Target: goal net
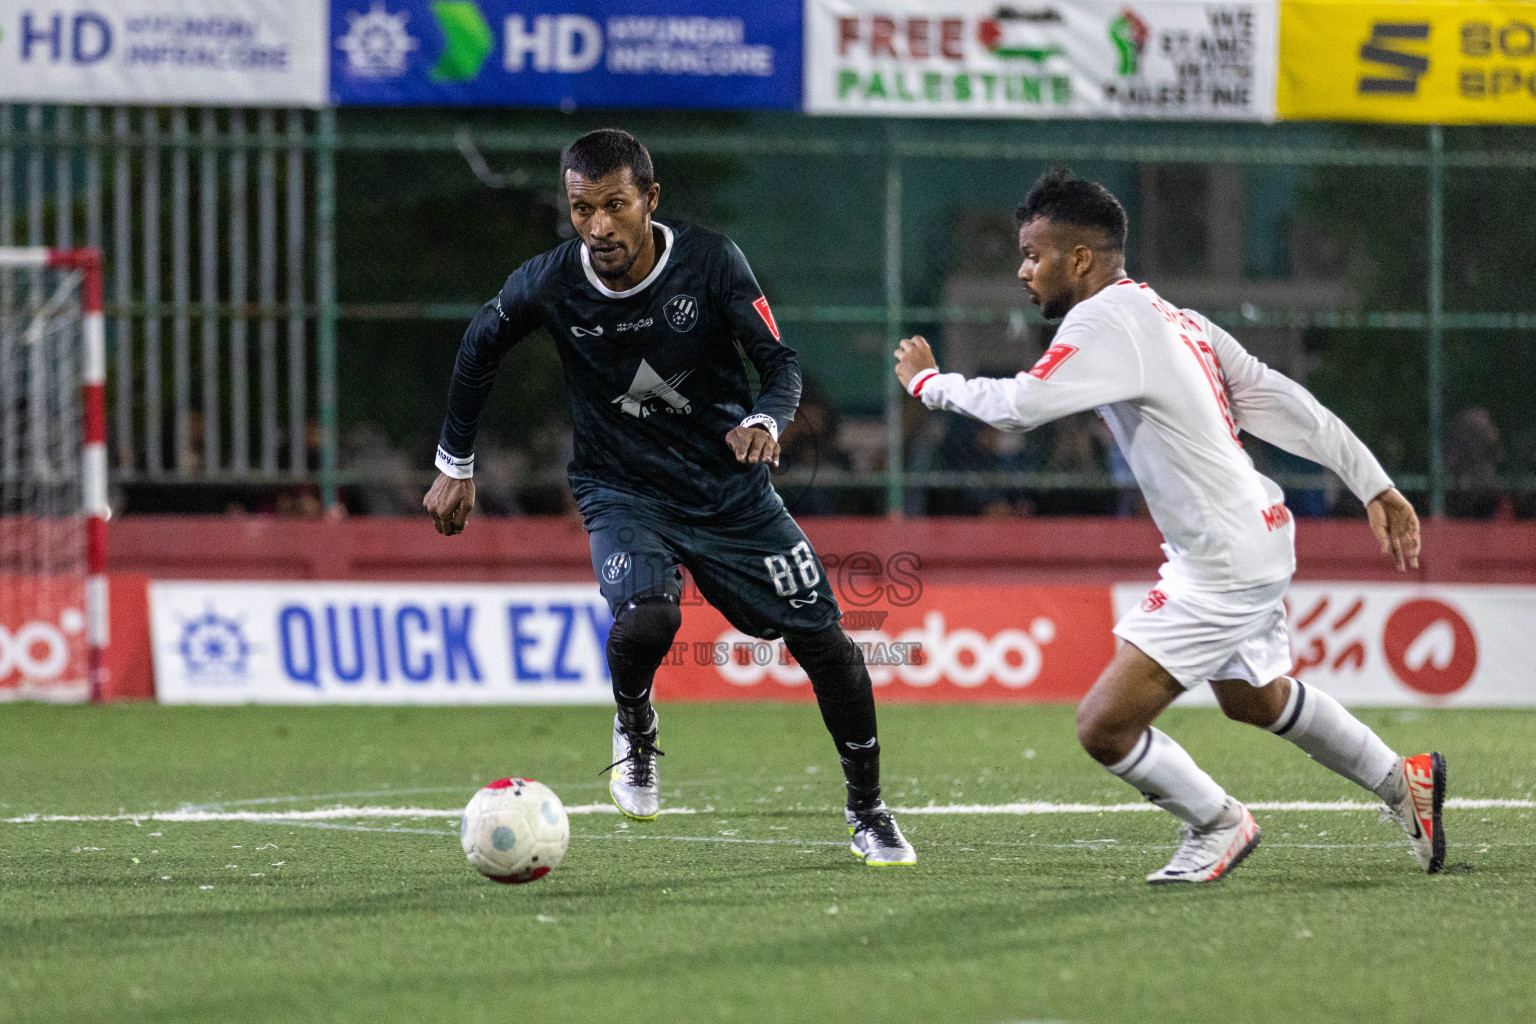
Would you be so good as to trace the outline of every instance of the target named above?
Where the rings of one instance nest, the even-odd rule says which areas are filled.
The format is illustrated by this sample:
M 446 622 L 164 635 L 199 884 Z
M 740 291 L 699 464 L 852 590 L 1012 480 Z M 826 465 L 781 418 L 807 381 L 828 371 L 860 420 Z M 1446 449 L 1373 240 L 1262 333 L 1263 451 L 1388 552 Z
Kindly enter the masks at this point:
M 105 560 L 104 342 L 100 308 L 99 259 L 95 251 L 0 248 L 0 699 L 84 700 L 99 694 L 104 681 L 107 626 Z

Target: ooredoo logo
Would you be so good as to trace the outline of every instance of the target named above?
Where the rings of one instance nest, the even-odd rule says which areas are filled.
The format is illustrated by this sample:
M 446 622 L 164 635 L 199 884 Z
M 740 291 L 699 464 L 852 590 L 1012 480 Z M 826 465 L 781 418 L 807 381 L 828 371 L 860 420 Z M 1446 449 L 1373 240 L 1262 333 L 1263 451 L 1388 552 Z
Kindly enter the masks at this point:
M 1475 635 L 1465 618 L 1457 611 L 1441 601 L 1423 598 L 1407 601 L 1392 612 L 1384 625 L 1382 640 L 1384 657 L 1398 679 L 1412 690 L 1429 695 L 1442 696 L 1456 692 L 1469 682 L 1477 666 L 1478 654 Z
M 1036 616 L 1025 629 L 1004 628 L 988 635 L 969 627 L 949 627 L 943 612 L 927 612 L 920 627 L 908 628 L 892 638 L 883 630 L 859 631 L 854 634 L 855 641 L 868 646 L 865 657 L 875 687 L 897 682 L 913 687 L 928 687 L 943 681 L 962 688 L 978 687 L 990 680 L 1010 689 L 1023 689 L 1036 681 L 1044 665 L 1043 648 L 1056 639 L 1057 624 L 1046 616 Z M 751 686 L 768 679 L 786 686 L 799 686 L 809 680 L 801 667 L 782 658 L 765 657 L 758 659 L 728 659 L 715 665 L 721 676 L 734 685 Z M 719 644 L 732 646 L 751 642 L 751 638 L 732 629 L 719 637 Z
M 58 624 L 34 620 L 23 625 L 13 633 L 0 625 L 0 682 L 17 672 L 25 682 L 51 682 L 57 680 L 70 664 L 71 646 L 67 636 L 82 634 L 84 629 L 84 617 L 80 610 L 71 608 L 62 613 Z

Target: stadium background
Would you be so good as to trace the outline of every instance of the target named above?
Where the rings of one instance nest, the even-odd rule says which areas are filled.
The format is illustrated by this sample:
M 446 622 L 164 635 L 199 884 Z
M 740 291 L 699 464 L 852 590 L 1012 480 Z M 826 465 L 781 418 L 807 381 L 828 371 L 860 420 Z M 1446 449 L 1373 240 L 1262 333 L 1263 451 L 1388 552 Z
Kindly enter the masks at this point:
M 11 246 L 101 247 L 106 274 L 108 496 L 111 639 L 100 704 L 88 705 L 82 499 L 90 488 L 23 474 L 40 401 L 18 371 L 0 379 L 0 1021 L 613 1021 L 887 1021 L 1530 1021 L 1536 936 L 1536 780 L 1530 769 L 1536 698 L 1536 445 L 1532 415 L 1536 3 L 1395 0 L 1044 0 L 1029 4 L 947 0 L 0 0 L 0 366 L 14 367 L 40 275 Z M 1300 519 L 1290 620 L 1297 674 L 1344 701 L 1396 751 L 1440 750 L 1450 763 L 1447 871 L 1426 879 L 1363 792 L 1279 742 L 1183 699 L 1158 722 L 1257 815 L 1264 846 L 1219 886 L 1147 888 L 1139 878 L 1169 856 L 1175 824 L 1082 754 L 1070 707 L 1109 655 L 1114 614 L 1144 597 L 1159 565 L 1158 534 L 1091 415 L 1013 438 L 921 411 L 894 389 L 888 353 L 902 334 L 924 331 L 951 368 L 1004 373 L 1029 365 L 1050 336 L 1018 289 L 1011 208 L 1038 173 L 1058 161 L 1109 183 L 1131 211 L 1130 272 L 1212 316 L 1342 414 L 1425 513 L 1422 567 L 1400 577 L 1374 547 L 1356 502 L 1326 473 L 1247 440 Z M 878 689 L 885 796 L 921 857 L 916 871 L 870 872 L 847 853 L 841 777 L 801 674 L 685 591 L 685 631 L 659 678 L 664 816 L 632 827 L 605 800 L 612 709 L 601 650 L 607 622 L 564 480 L 566 412 L 550 339 L 530 337 L 500 375 L 479 452 L 480 509 L 463 536 L 439 538 L 421 511 L 449 368 L 467 317 L 518 263 L 563 237 L 558 150 L 588 128 L 617 123 L 655 153 L 665 217 L 693 218 L 731 233 L 748 255 L 811 385 L 776 480 L 825 560 Z M 473 790 L 504 774 L 548 782 L 571 812 L 572 844 L 560 869 L 534 886 L 490 886 L 460 859 L 457 820 Z M 87 464 L 92 446 L 68 453 L 71 413 L 49 424 L 59 465 Z
M 165 610 L 151 641 L 147 580 L 587 581 L 585 548 L 562 472 L 570 442 L 558 367 L 547 337 L 521 345 L 504 370 L 480 437 L 477 521 L 469 536 L 447 543 L 426 530 L 419 506 L 459 333 L 506 272 L 569 233 L 555 166 L 560 146 L 592 126 L 620 123 L 647 141 L 656 158 L 664 216 L 698 220 L 729 233 L 746 251 L 805 370 L 806 395 L 776 481 L 876 637 L 902 582 L 889 571 L 904 556 L 927 606 L 944 588 L 1019 587 L 1010 602 L 1054 597 L 1040 586 L 1088 584 L 1098 620 L 1109 615 L 1115 585 L 1142 585 L 1158 564 L 1155 532 L 1103 427 L 1090 413 L 1023 436 L 925 415 L 897 389 L 888 352 L 908 332 L 933 337 L 945 365 L 969 373 L 1017 373 L 1049 343 L 1015 280 L 1013 205 L 1045 166 L 1063 162 L 1102 180 L 1122 198 L 1132 218 L 1128 266 L 1171 299 L 1209 312 L 1269 363 L 1306 383 L 1360 433 L 1431 521 L 1421 584 L 1529 584 L 1536 573 L 1536 428 L 1530 426 L 1533 316 L 1523 289 L 1535 242 L 1521 226 L 1532 195 L 1522 7 L 1424 14 L 1436 28 L 1423 71 L 1366 59 L 1384 16 L 1368 4 L 1234 2 L 1191 15 L 1176 5 L 1042 7 L 1065 65 L 975 118 L 928 69 L 962 59 L 939 52 L 945 17 L 868 4 L 513 7 L 504 4 L 299 4 L 277 18 L 258 5 L 138 20 L 132 3 L 40 14 L 19 6 L 5 59 L 13 100 L 0 108 L 0 244 L 98 245 L 104 251 L 108 324 L 115 694 L 148 696 L 153 661 L 197 675 L 186 654 L 189 612 Z M 1324 470 L 1249 438 L 1253 458 L 1285 486 L 1300 526 L 1301 576 L 1349 587 L 1387 578 L 1360 520 L 1363 510 Z M 1030 14 L 957 3 L 954 44 L 978 77 L 989 68 L 1048 67 L 1051 56 L 1000 65 Z M 922 697 L 1071 698 L 1093 667 L 1057 644 L 1039 685 L 953 684 Z M 1436 593 L 1456 614 L 1424 623 L 1416 664 L 1462 661 L 1457 621 L 1497 647 L 1503 629 L 1469 609 L 1481 598 Z M 286 54 L 280 70 L 177 77 L 200 46 Z M 1390 669 L 1378 634 L 1365 639 L 1377 701 L 1427 695 Z M 656 61 L 728 53 L 734 70 L 694 77 L 664 71 Z M 1321 41 L 1363 32 L 1339 77 Z M 254 647 L 285 656 L 308 635 L 279 631 Z M 227 593 L 219 622 L 241 622 L 248 598 Z M 332 648 L 367 645 L 367 628 L 328 634 Z M 1407 76 L 1373 106 L 1372 75 Z M 967 624 L 991 636 L 1010 627 L 1008 615 Z M 1072 79 L 1071 100 L 1051 109 L 1053 81 Z M 725 636 L 702 607 L 700 643 Z M 1132 86 L 1165 98 L 1151 117 Z M 245 692 L 205 678 L 216 700 Z M 581 685 L 601 698 L 601 664 Z

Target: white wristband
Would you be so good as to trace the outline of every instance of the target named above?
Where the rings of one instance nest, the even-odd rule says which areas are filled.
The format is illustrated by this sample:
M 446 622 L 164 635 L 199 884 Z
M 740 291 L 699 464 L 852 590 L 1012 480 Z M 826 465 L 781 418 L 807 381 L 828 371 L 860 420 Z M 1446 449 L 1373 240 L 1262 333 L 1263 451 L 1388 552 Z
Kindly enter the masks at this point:
M 763 426 L 777 443 L 779 434 L 777 422 L 772 416 L 765 414 L 753 414 L 743 419 L 739 425 L 743 427 Z
M 444 475 L 457 479 L 468 479 L 473 477 L 474 467 L 474 454 L 462 458 L 451 455 L 439 446 L 436 453 L 435 465 Z

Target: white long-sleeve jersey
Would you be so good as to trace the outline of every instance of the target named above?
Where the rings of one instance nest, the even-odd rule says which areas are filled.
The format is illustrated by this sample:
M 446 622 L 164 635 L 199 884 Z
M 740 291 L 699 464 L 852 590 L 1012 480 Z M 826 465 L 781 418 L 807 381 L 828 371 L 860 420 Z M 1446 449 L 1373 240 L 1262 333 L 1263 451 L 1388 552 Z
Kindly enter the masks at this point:
M 957 411 L 1002 429 L 1028 430 L 1061 417 L 1095 407 L 1107 424 L 1137 480 L 1152 517 L 1165 538 L 1166 573 L 1215 591 L 1242 589 L 1284 580 L 1295 572 L 1294 527 L 1279 486 L 1257 471 L 1238 438 L 1240 429 L 1334 471 L 1363 503 L 1393 485 L 1378 461 L 1346 425 L 1301 386 L 1263 364 L 1226 332 L 1197 312 L 1174 308 L 1146 285 L 1124 280 L 1075 305 L 1064 319 L 1049 349 L 1029 372 L 1005 379 L 974 378 L 928 371 L 913 378 L 909 388 L 930 408 Z

